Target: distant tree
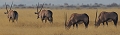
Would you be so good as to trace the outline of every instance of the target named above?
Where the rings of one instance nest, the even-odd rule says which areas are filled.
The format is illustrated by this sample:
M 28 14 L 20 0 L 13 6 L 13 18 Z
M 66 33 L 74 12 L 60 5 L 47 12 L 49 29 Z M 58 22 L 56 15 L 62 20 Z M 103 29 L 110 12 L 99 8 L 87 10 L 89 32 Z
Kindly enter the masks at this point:
M 70 5 L 68 3 L 64 3 L 64 5 Z
M 13 6 L 17 6 L 15 3 Z
M 112 4 L 106 6 L 109 7 L 116 7 L 120 6 L 116 3 L 112 3 Z
M 54 4 L 51 5 L 54 6 Z
M 47 6 L 48 4 L 47 3 L 43 4 Z
M 58 6 L 61 7 L 65 7 L 63 6 Z
M 111 6 L 116 7 L 119 5 L 116 3 L 112 3 Z
M 98 5 L 98 3 L 93 4 L 96 5 Z
M 18 6 L 22 7 L 26 5 L 24 4 L 19 4 Z
M 49 3 L 49 6 L 51 6 L 51 3 Z
M 82 5 L 79 7 L 91 7 L 88 5 Z
M 102 5 L 104 4 L 100 4 L 98 5 Z
M 11 7 L 10 6 L 10 5 L 7 4 L 2 6 L 6 7 L 5 6 Z
M 100 7 L 98 3 L 96 3 L 91 7 Z

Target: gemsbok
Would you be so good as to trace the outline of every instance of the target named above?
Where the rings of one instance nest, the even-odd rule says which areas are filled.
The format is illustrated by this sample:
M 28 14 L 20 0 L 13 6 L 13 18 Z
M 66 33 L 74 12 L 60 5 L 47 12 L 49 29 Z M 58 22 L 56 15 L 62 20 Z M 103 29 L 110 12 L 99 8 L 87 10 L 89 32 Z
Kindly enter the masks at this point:
M 17 23 L 18 18 L 18 14 L 17 11 L 15 11 L 11 9 L 13 4 L 13 1 L 12 3 L 9 11 L 7 8 L 7 4 L 5 2 L 6 10 L 8 12 L 4 12 L 4 14 L 8 14 L 7 18 L 8 16 L 9 19 L 9 23 L 11 19 L 13 23 L 15 19 Z
M 53 17 L 52 16 L 53 14 L 51 10 L 42 10 L 44 3 L 43 4 L 40 10 L 41 11 L 38 11 L 39 5 L 39 4 L 38 2 L 37 8 L 37 12 L 34 13 L 37 14 L 37 20 L 39 17 L 40 19 L 41 17 L 42 23 L 44 19 L 46 24 L 47 20 L 51 23 L 53 23 Z
M 100 23 L 103 23 L 103 26 L 105 21 L 107 26 L 109 21 L 110 23 L 112 19 L 112 21 L 113 21 L 115 26 L 117 26 L 118 18 L 118 14 L 115 12 L 109 12 L 103 11 L 99 14 L 98 19 L 97 21 L 97 11 L 96 13 L 95 26 L 96 27 L 100 26 Z
M 75 13 L 71 14 L 71 15 L 68 21 L 67 20 L 67 14 L 66 12 L 65 19 L 65 27 L 66 29 L 70 29 L 71 25 L 73 25 L 73 29 L 75 24 L 77 29 L 78 28 L 78 24 L 82 24 L 80 23 L 78 23 L 82 21 L 85 25 L 85 28 L 87 28 L 89 23 L 89 16 L 85 13 L 81 14 Z

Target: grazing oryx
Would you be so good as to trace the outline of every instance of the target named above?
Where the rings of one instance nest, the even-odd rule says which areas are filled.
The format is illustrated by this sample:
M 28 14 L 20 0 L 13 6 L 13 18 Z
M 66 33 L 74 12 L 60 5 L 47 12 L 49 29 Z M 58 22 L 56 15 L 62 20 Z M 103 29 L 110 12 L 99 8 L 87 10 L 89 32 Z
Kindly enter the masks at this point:
M 9 21 L 9 23 L 11 19 L 13 23 L 15 19 L 17 23 L 18 18 L 18 14 L 17 11 L 11 10 L 13 3 L 12 1 L 12 3 L 9 11 L 7 8 L 6 2 L 5 4 L 7 12 L 4 12 L 4 14 L 8 14 Z
M 39 12 L 38 11 L 39 4 L 38 2 L 37 8 L 37 12 L 34 13 L 38 15 L 37 18 L 38 19 L 40 17 L 43 23 L 43 20 L 45 20 L 45 24 L 47 20 L 51 23 L 53 23 L 53 17 L 52 16 L 53 14 L 51 10 L 42 10 L 44 3 L 42 6 Z
M 96 14 L 95 25 L 96 27 L 100 26 L 100 23 L 103 23 L 103 26 L 105 21 L 108 26 L 108 22 L 109 20 L 113 20 L 115 26 L 117 26 L 118 18 L 118 14 L 115 12 L 110 12 L 102 11 L 98 17 L 98 19 L 96 23 L 97 15 L 97 11 Z
M 86 29 L 88 27 L 89 21 L 89 16 L 85 13 L 81 14 L 75 13 L 73 13 L 69 19 L 67 23 L 67 15 L 66 13 L 65 20 L 65 27 L 66 29 L 70 29 L 71 25 L 73 25 L 73 28 L 75 24 L 77 29 L 78 27 L 79 22 L 81 22 L 82 21 L 85 25 Z

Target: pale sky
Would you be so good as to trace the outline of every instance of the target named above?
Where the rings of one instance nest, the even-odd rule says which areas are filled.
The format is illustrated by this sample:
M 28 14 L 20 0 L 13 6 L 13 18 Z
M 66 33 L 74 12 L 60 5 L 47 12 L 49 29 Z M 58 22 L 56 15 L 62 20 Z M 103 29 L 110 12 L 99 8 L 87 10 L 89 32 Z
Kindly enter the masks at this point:
M 7 4 L 11 4 L 12 1 L 15 3 L 13 4 L 24 4 L 28 5 L 37 4 L 39 2 L 40 3 L 44 3 L 45 1 L 45 3 L 58 4 L 62 4 L 66 3 L 73 4 L 78 4 L 76 3 L 83 4 L 81 3 L 86 4 L 92 4 L 97 3 L 108 4 L 115 3 L 120 4 L 120 0 L 5 0 L 0 0 L 0 6 L 4 4 L 6 1 Z

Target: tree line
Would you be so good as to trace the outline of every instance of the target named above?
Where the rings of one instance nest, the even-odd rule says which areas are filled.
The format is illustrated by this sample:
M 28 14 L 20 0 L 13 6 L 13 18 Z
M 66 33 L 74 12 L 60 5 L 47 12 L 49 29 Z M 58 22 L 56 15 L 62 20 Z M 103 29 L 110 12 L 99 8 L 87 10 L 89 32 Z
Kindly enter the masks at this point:
M 75 6 L 75 4 L 71 4 L 65 3 L 62 5 L 57 5 L 49 3 L 45 3 L 43 8 L 52 8 L 57 9 L 68 8 L 66 9 L 74 8 L 78 9 L 83 8 L 97 8 L 101 7 L 105 8 L 116 7 L 120 7 L 120 4 L 115 3 L 107 4 L 109 5 L 105 4 L 107 5 L 103 4 L 96 3 L 92 4 L 83 4 L 83 2 L 80 6 L 80 4 L 76 4 Z M 29 5 L 29 6 L 25 4 L 20 4 L 16 5 L 18 4 L 13 4 L 13 8 L 36 8 L 37 7 L 36 4 Z M 1 8 L 5 8 L 5 5 L 4 5 L 0 7 Z M 43 4 L 39 4 L 39 9 L 42 5 Z M 9 6 L 11 5 L 7 4 L 8 7 L 11 7 Z

